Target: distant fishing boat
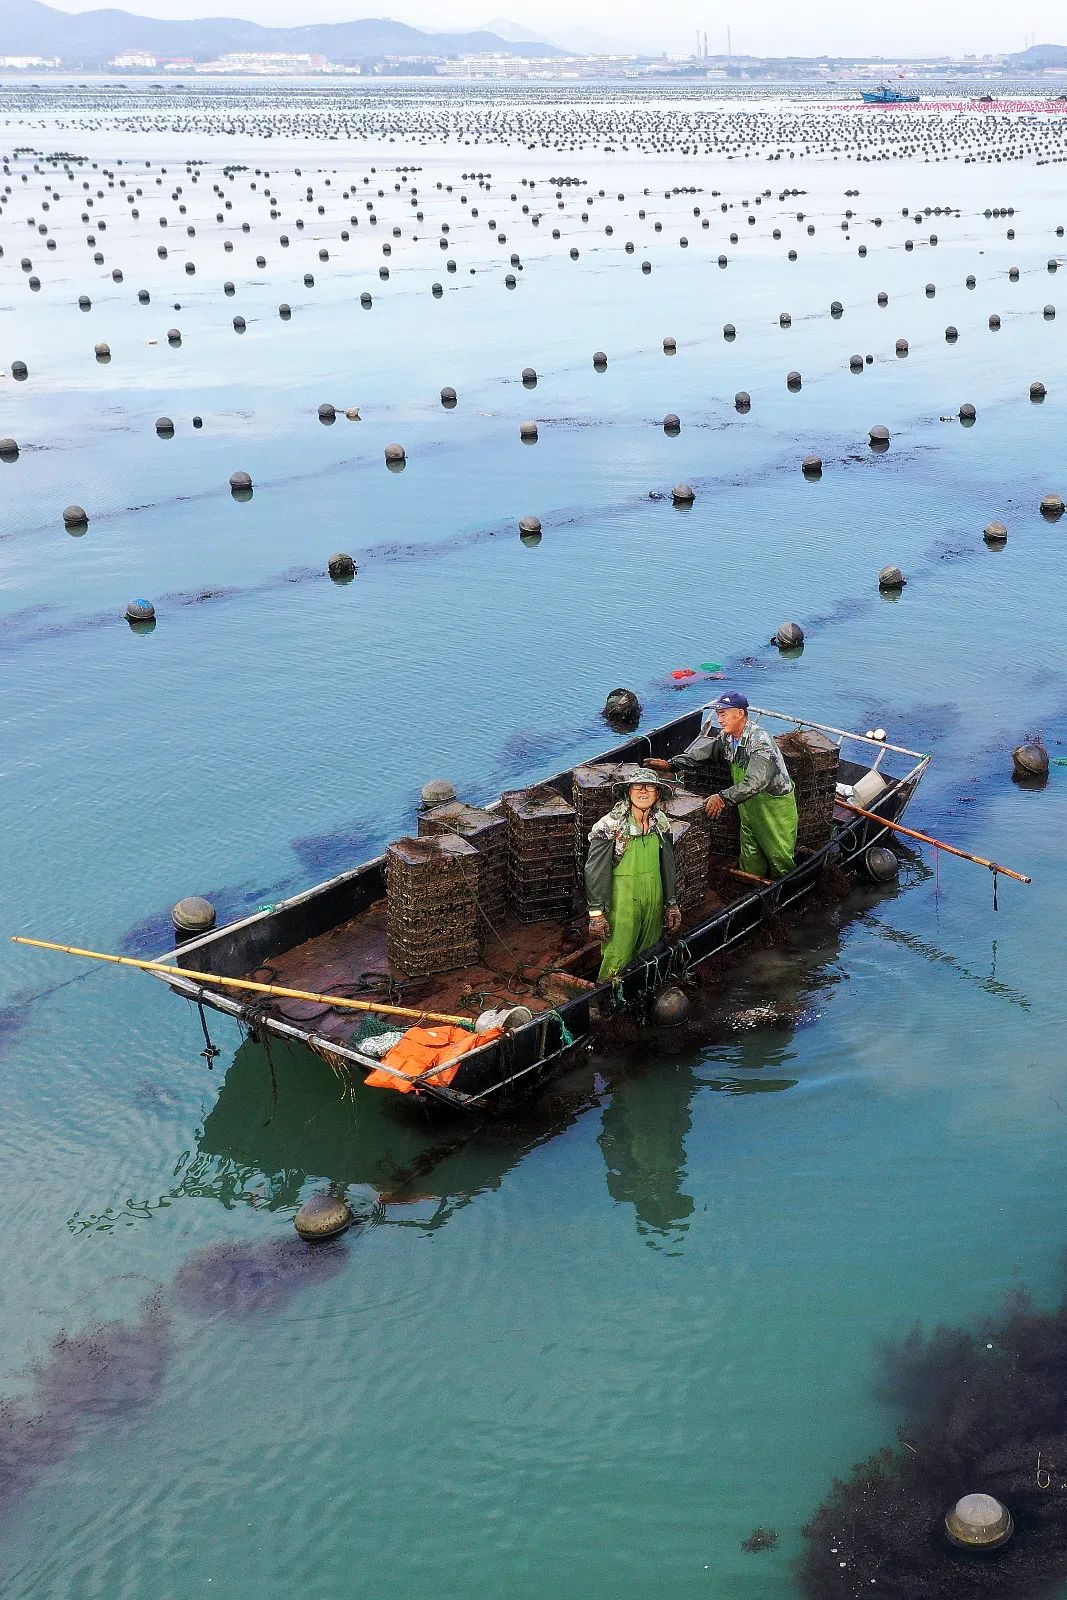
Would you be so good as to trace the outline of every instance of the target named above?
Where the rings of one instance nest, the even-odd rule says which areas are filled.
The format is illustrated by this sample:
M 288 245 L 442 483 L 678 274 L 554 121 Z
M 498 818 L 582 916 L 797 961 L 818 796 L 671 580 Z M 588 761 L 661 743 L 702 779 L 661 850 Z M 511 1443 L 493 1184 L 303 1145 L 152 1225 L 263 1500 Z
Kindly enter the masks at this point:
M 876 90 L 862 91 L 862 99 L 864 104 L 886 105 L 909 104 L 918 104 L 921 96 L 896 89 L 883 83 Z
M 412 985 L 388 960 L 386 863 L 381 856 L 271 908 L 182 944 L 173 953 L 163 981 L 184 998 L 234 1017 L 261 1037 L 272 1034 L 307 1046 L 337 1069 L 367 1076 L 381 1065 L 362 1051 L 351 1011 L 331 1009 L 329 991 L 394 997 L 429 1014 L 481 1006 L 489 991 L 500 991 L 509 1005 L 525 1007 L 526 1022 L 464 1054 L 446 1083 L 429 1073 L 417 1089 L 456 1108 L 487 1111 L 533 1090 L 576 1059 L 573 1052 L 588 1046 L 597 1017 L 623 1007 L 643 1016 L 665 984 L 695 974 L 770 923 L 795 915 L 832 870 L 862 868 L 871 847 L 891 837 L 885 824 L 900 821 L 927 767 L 930 757 L 880 740 L 753 707 L 752 720 L 784 729 L 783 739 L 804 740 L 832 769 L 821 838 L 799 854 L 795 870 L 774 883 L 740 874 L 727 858 L 715 861 L 707 892 L 685 909 L 681 934 L 647 952 L 607 984 L 596 980 L 602 951 L 597 943 L 568 944 L 566 922 L 522 922 L 509 912 L 487 941 L 485 958 Z M 593 758 L 591 764 L 552 776 L 540 787 L 569 802 L 597 762 L 616 766 L 679 753 L 700 735 L 705 712 L 698 709 Z M 322 999 L 313 1009 L 230 993 L 211 974 L 283 985 L 288 992 L 315 991 Z M 857 813 L 843 798 L 865 779 L 855 794 L 875 809 Z

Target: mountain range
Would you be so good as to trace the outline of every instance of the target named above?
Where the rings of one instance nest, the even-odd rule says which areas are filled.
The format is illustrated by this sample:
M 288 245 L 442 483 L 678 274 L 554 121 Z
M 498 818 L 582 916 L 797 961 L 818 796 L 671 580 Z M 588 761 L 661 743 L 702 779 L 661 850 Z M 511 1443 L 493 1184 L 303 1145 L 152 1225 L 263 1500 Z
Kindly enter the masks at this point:
M 565 27 L 553 28 L 550 43 L 560 47 L 569 54 L 583 55 L 590 54 L 626 54 L 632 51 L 633 47 L 581 27 Z M 540 42 L 540 36 L 506 18 L 498 17 L 484 24 L 485 30 L 498 35 L 510 43 L 525 43 Z
M 335 24 L 310 24 L 291 28 L 269 27 L 241 19 L 210 17 L 193 20 L 169 20 L 139 16 L 117 9 L 95 10 L 73 15 L 34 0 L 0 0 L 0 55 L 58 56 L 68 66 L 100 66 L 116 55 L 139 50 L 159 56 L 207 60 L 232 52 L 277 52 L 322 55 L 335 62 L 353 62 L 385 56 L 436 56 L 502 51 L 524 56 L 550 56 L 564 53 L 556 47 L 532 38 L 509 41 L 490 31 L 430 33 L 389 19 L 375 18 Z
M 1035 45 L 1023 51 L 1009 55 L 1006 59 L 1013 66 L 1024 68 L 1067 67 L 1067 47 L 1060 45 Z

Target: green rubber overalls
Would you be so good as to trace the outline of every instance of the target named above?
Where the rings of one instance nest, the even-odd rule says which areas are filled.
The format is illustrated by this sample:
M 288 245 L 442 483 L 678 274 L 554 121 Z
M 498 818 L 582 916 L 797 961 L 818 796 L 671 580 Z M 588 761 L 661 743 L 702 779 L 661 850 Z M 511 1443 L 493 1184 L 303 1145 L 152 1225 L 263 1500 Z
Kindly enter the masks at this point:
M 612 881 L 612 897 L 609 917 L 612 934 L 604 947 L 599 980 L 604 981 L 622 970 L 636 955 L 658 943 L 663 936 L 664 918 L 664 897 L 660 861 L 661 836 L 653 831 L 646 835 L 631 838 L 621 859 L 615 864 Z
M 794 868 L 798 818 L 795 793 L 781 796 L 759 794 L 739 804 L 740 826 L 740 870 L 762 877 L 780 878 Z M 735 784 L 744 782 L 747 772 L 740 766 L 731 762 L 731 774 Z

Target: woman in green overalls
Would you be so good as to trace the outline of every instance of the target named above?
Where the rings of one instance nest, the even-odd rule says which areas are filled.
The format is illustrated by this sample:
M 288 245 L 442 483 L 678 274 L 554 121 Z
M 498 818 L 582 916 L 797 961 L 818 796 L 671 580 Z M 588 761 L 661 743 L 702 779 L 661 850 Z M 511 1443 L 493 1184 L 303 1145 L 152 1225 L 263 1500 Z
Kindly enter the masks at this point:
M 638 769 L 628 781 L 626 797 L 592 828 L 585 874 L 591 936 L 604 945 L 599 980 L 613 977 L 642 952 L 661 942 L 665 926 L 669 933 L 677 932 L 682 922 L 677 900 L 677 872 L 670 820 L 659 804 L 660 790 L 674 788 L 645 767 Z

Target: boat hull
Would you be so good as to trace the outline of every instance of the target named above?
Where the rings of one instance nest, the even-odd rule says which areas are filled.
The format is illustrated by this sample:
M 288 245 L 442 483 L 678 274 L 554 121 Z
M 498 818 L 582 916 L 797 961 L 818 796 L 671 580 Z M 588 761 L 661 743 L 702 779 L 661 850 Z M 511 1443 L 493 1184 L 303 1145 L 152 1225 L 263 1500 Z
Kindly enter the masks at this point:
M 705 966 L 746 941 L 770 920 L 800 909 L 818 887 L 829 864 L 846 869 L 857 865 L 870 847 L 890 836 L 886 823 L 902 818 L 929 759 L 907 751 L 916 760 L 907 777 L 892 779 L 874 807 L 885 823 L 855 816 L 841 822 L 831 842 L 806 857 L 784 879 L 746 893 L 676 939 L 653 948 L 611 982 L 597 986 L 464 1057 L 447 1091 L 430 1096 L 458 1110 L 495 1110 L 531 1094 L 590 1044 L 597 1015 L 624 1007 L 640 1014 L 665 982 L 698 975 Z M 182 945 L 165 958 L 173 964 L 238 977 L 335 928 L 381 901 L 385 890 L 382 856 L 267 910 Z M 246 1027 L 302 1043 L 338 1069 L 364 1074 L 376 1065 L 352 1047 L 220 990 L 171 977 L 163 980 L 179 995 L 239 1020 Z M 678 754 L 699 734 L 703 712 L 696 710 L 591 759 L 623 763 Z M 569 797 L 572 774 L 570 769 L 546 781 Z

